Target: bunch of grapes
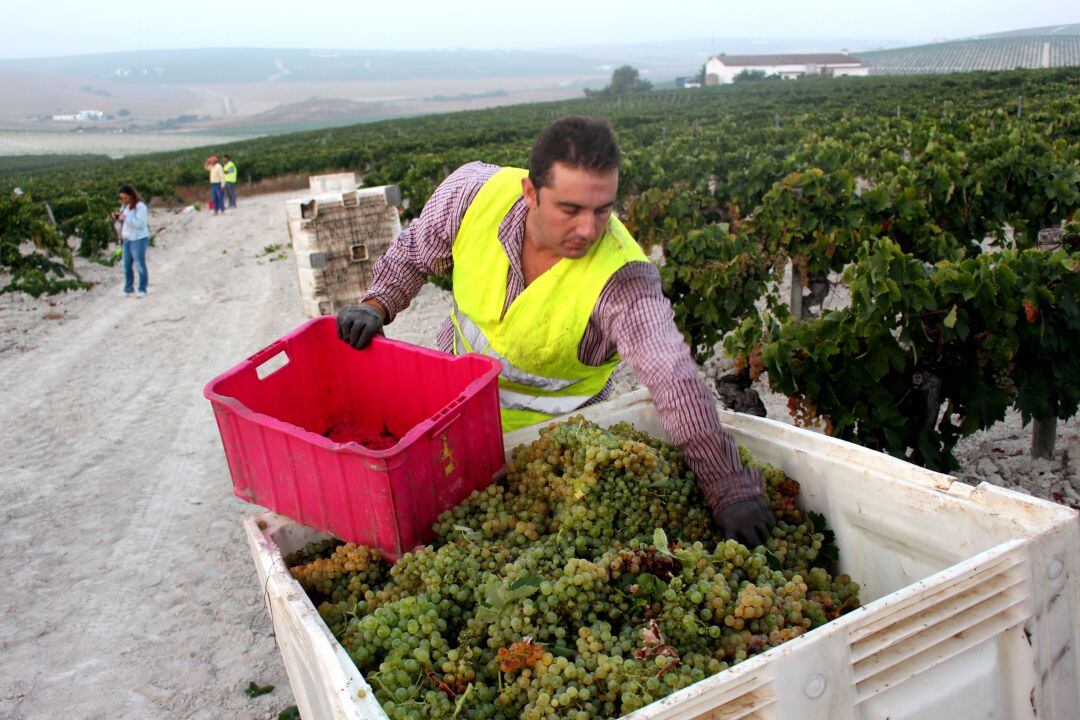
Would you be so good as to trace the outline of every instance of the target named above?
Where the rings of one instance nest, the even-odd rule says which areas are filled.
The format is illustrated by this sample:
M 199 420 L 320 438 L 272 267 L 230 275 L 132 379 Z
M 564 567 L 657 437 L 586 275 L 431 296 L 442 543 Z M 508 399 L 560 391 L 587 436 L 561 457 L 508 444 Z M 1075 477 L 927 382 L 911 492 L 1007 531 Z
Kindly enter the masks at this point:
M 323 596 L 333 602 L 347 602 L 356 603 L 367 591 L 385 578 L 388 567 L 377 551 L 367 547 L 340 543 L 333 546 L 331 554 L 327 557 L 316 557 L 308 562 L 289 566 L 292 575 L 310 595 Z
M 778 521 L 766 543 L 753 549 L 716 535 L 708 509 L 678 449 L 623 423 L 606 429 L 578 418 L 549 426 L 535 442 L 514 449 L 505 480 L 481 490 L 439 518 L 432 545 L 414 550 L 388 569 L 373 550 L 331 543 L 311 546 L 287 559 L 294 575 L 317 603 L 324 620 L 371 684 L 390 718 L 588 719 L 621 716 L 804 633 L 858 606 L 858 585 L 845 575 L 835 576 L 836 549 L 824 519 L 797 507 L 798 483 L 741 451 L 744 462 L 763 471 L 768 499 Z

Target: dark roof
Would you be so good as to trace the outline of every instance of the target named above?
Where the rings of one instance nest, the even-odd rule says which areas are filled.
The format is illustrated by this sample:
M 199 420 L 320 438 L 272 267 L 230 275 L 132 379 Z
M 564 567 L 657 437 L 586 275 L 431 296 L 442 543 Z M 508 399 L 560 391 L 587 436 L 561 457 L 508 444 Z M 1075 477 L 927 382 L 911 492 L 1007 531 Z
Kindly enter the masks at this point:
M 765 55 L 718 55 L 717 59 L 727 66 L 765 66 L 799 64 L 815 64 L 820 65 L 851 64 L 860 65 L 861 61 L 857 57 L 841 53 L 820 53 L 818 54 L 787 54 Z

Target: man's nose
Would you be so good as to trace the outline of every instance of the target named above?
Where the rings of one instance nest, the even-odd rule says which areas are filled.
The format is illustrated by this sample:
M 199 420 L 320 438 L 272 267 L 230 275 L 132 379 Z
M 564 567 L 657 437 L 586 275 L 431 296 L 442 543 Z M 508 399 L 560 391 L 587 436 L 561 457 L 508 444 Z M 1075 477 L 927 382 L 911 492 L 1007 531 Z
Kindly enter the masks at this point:
M 587 214 L 583 213 L 583 217 L 578 224 L 578 232 L 581 237 L 586 240 L 591 241 L 597 237 L 598 229 L 596 220 L 591 213 Z

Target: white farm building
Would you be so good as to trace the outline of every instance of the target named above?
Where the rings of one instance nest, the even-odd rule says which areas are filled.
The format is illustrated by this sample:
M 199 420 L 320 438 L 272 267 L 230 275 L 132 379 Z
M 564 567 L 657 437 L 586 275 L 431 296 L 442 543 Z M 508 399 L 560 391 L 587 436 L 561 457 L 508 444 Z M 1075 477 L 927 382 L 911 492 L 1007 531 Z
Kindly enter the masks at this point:
M 105 115 L 104 111 L 94 110 L 82 110 L 73 114 L 57 114 L 52 116 L 52 121 L 76 121 L 99 120 L 103 119 Z
M 868 76 L 869 70 L 857 58 L 846 53 L 818 54 L 730 55 L 723 54 L 709 59 L 706 64 L 706 85 L 731 84 L 736 76 L 743 72 L 762 72 L 766 75 L 778 75 L 784 79 L 792 79 L 809 75 L 840 76 Z

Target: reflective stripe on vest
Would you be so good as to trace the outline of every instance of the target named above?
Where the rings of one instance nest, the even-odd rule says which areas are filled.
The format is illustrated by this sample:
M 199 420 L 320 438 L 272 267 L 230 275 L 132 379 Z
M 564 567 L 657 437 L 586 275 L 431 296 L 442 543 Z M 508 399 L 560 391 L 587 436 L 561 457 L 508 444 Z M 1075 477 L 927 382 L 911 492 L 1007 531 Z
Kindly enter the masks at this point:
M 556 378 L 530 373 L 515 366 L 491 347 L 483 333 L 470 319 L 459 311 L 454 302 L 454 353 L 472 352 L 487 355 L 500 361 L 502 365 L 501 377 L 515 384 L 530 386 L 548 391 L 560 391 L 572 385 L 578 380 Z M 462 350 L 458 351 L 459 346 Z
M 617 357 L 599 366 L 584 365 L 578 358 L 580 342 L 600 294 L 612 275 L 627 262 L 648 262 L 638 245 L 613 215 L 604 234 L 581 259 L 563 258 L 534 281 L 504 311 L 510 262 L 498 236 L 499 225 L 522 196 L 522 181 L 528 171 L 504 167 L 485 183 L 466 212 L 452 247 L 454 266 L 454 306 L 450 314 L 455 328 L 455 353 L 474 351 L 498 358 L 504 366 L 499 379 L 504 431 L 527 425 L 580 408 L 604 388 L 618 361 Z
M 225 182 L 233 183 L 237 183 L 237 169 L 236 164 L 230 161 L 224 165 L 224 178 Z

